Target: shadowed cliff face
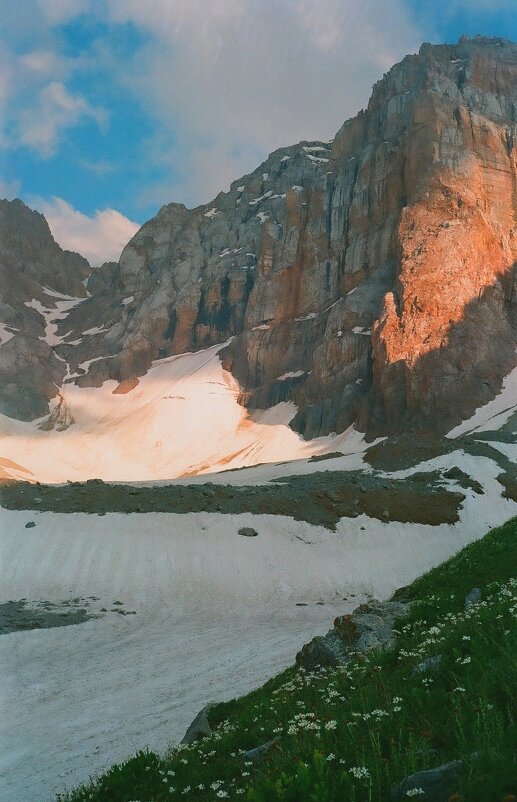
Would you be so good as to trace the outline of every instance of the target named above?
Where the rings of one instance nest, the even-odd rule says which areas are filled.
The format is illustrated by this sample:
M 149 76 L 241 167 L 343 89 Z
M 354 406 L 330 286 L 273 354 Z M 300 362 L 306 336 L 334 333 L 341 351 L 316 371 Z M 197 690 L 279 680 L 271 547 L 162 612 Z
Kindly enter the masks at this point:
M 43 216 L 29 209 L 19 199 L 11 202 L 0 200 L 0 412 L 13 417 L 29 420 L 48 413 L 48 401 L 54 397 L 66 373 L 66 367 L 51 345 L 54 340 L 46 335 L 48 330 L 47 321 L 40 309 L 48 310 L 50 319 L 61 313 L 55 301 L 73 297 L 79 300 L 87 295 L 83 282 L 91 272 L 86 260 L 78 254 L 62 250 L 54 240 Z
M 368 109 L 344 124 L 331 143 L 306 142 L 274 152 L 256 171 L 236 181 L 210 204 L 191 210 L 175 203 L 165 207 L 137 233 L 124 250 L 119 264 L 89 282 L 96 295 L 73 308 L 58 329 L 72 334 L 54 350 L 69 366 L 69 379 L 90 387 L 113 377 L 120 381 L 146 372 L 152 360 L 233 339 L 224 352 L 224 363 L 243 386 L 242 403 L 254 409 L 292 398 L 299 408 L 292 425 L 307 437 L 343 429 L 354 422 L 372 435 L 411 427 L 445 430 L 495 395 L 504 376 L 516 363 L 515 264 L 517 260 L 516 186 L 517 102 L 517 46 L 504 41 L 479 39 L 452 46 L 423 46 L 419 54 L 407 57 L 375 85 Z M 96 325 L 103 330 L 85 338 L 82 334 Z

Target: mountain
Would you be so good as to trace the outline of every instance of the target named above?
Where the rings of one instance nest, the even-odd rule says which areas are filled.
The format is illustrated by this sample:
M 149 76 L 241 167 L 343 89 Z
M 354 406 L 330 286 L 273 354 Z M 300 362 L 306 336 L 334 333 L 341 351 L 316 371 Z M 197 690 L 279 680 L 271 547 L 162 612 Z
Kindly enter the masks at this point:
M 462 38 L 457 45 L 428 45 L 392 68 L 374 87 L 367 109 L 345 123 L 331 142 L 305 142 L 275 151 L 258 169 L 236 181 L 210 203 L 190 210 L 179 204 L 169 204 L 141 228 L 124 249 L 119 262 L 91 272 L 79 256 L 63 253 L 52 241 L 43 219 L 17 202 L 1 205 L 3 216 L 20 222 L 0 228 L 0 253 L 13 300 L 1 318 L 11 336 L 14 327 L 24 330 L 0 347 L 0 370 L 5 380 L 0 395 L 1 412 L 27 421 L 44 415 L 51 398 L 51 414 L 44 426 L 66 428 L 73 418 L 66 411 L 67 387 L 92 388 L 115 379 L 118 394 L 138 393 L 138 383 L 156 361 L 218 345 L 223 367 L 233 375 L 236 400 L 253 415 L 287 401 L 291 412 L 281 420 L 307 439 L 345 430 L 353 424 L 368 437 L 412 430 L 446 433 L 495 397 L 517 362 L 517 224 L 517 45 L 502 39 Z M 24 223 L 24 248 L 16 252 L 14 231 Z M 20 367 L 26 358 L 37 365 L 30 375 Z M 172 432 L 175 416 L 168 412 Z
M 193 784 L 192 756 L 183 750 L 172 769 L 152 754 L 179 740 L 198 710 L 212 700 L 233 700 L 291 665 L 301 645 L 314 637 L 343 654 L 343 639 L 356 643 L 355 614 L 375 620 L 368 639 L 387 627 L 378 604 L 404 585 L 403 597 L 425 600 L 410 614 L 444 657 L 434 685 L 425 676 L 414 699 L 427 718 L 439 693 L 451 711 L 463 705 L 466 725 L 473 721 L 472 691 L 487 689 L 480 670 L 494 653 L 473 643 L 484 628 L 467 619 L 465 593 L 485 615 L 494 583 L 511 577 L 513 523 L 408 591 L 412 580 L 517 514 L 517 407 L 515 245 L 515 130 L 517 123 L 517 46 L 501 40 L 478 39 L 440 48 L 428 45 L 396 66 L 375 86 L 368 109 L 342 127 L 332 142 L 305 142 L 278 151 L 209 204 L 190 210 L 176 204 L 167 205 L 129 242 L 119 261 L 92 270 L 80 256 L 60 250 L 43 218 L 18 201 L 0 203 L 0 589 L 0 658 L 7 681 L 1 700 L 5 740 L 0 769 L 8 802 L 120 798 L 205 797 L 209 786 L 219 796 L 245 788 L 240 749 L 254 750 L 290 728 L 291 714 L 252 722 L 263 700 L 270 711 L 273 684 L 237 705 L 210 710 L 210 723 L 223 722 L 203 758 L 202 775 Z M 407 698 L 392 709 L 410 725 L 400 753 L 381 772 L 387 794 L 410 773 L 480 754 L 488 720 L 474 712 L 483 730 L 455 728 L 461 737 L 444 745 L 444 716 L 424 739 Z M 323 755 L 308 786 L 304 767 L 300 794 L 312 787 L 334 794 L 332 771 L 358 781 L 356 799 L 372 790 L 363 781 L 369 764 L 373 781 L 381 775 L 357 740 L 344 752 L 334 740 L 360 700 L 331 690 L 334 674 L 328 674 L 321 709 Z M 375 671 L 368 692 L 363 665 L 359 692 L 372 727 L 388 686 Z M 429 636 L 438 611 L 463 625 L 445 650 Z M 501 681 L 506 683 L 507 623 L 485 619 L 498 650 Z M 418 644 L 404 626 L 399 645 L 411 648 L 397 670 L 404 688 L 415 664 L 430 655 L 407 657 Z M 277 753 L 288 757 L 271 782 L 288 773 L 292 755 L 302 757 L 304 745 L 288 734 Z M 490 744 L 497 759 L 489 775 L 503 782 L 512 757 Z M 490 731 L 508 735 L 499 725 L 507 697 L 499 694 Z M 238 785 L 221 786 L 236 755 Z M 136 758 L 100 776 L 131 752 Z M 302 701 L 289 685 L 290 708 Z M 504 587 L 505 615 L 514 603 Z M 100 777 L 78 792 L 64 790 Z
M 88 262 L 78 254 L 62 250 L 53 239 L 44 216 L 30 209 L 18 200 L 12 201 L 0 200 L 0 411 L 7 415 L 28 420 L 48 414 L 48 401 L 54 397 L 66 374 L 64 363 L 55 347 L 57 342 L 55 321 L 64 315 L 71 305 L 87 297 L 84 282 L 91 272 Z

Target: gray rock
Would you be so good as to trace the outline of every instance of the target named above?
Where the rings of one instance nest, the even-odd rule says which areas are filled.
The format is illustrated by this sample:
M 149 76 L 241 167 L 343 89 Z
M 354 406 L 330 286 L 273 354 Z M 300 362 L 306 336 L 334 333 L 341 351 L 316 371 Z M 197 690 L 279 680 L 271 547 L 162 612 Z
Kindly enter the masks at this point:
M 424 660 L 416 666 L 414 668 L 412 673 L 415 675 L 425 673 L 432 671 L 437 671 L 440 667 L 442 660 L 442 655 L 435 655 L 437 656 L 432 656 Z
M 281 740 L 278 736 L 272 740 L 264 744 L 250 750 L 245 751 L 243 757 L 246 760 L 250 760 L 257 763 L 261 762 L 276 744 Z
M 334 630 L 330 630 L 325 636 L 316 636 L 308 643 L 303 646 L 301 650 L 296 656 L 296 663 L 308 670 L 312 670 L 320 666 L 334 666 L 343 665 L 353 657 L 349 648 L 343 641 L 341 637 Z
M 336 618 L 333 628 L 324 636 L 317 636 L 304 645 L 296 657 L 296 663 L 311 671 L 318 666 L 331 666 L 343 665 L 359 653 L 367 653 L 373 650 L 386 649 L 393 645 L 395 638 L 393 627 L 396 619 L 404 616 L 408 609 L 408 605 L 401 602 L 390 601 L 382 602 L 373 600 L 356 608 L 351 615 L 346 615 Z
M 437 767 L 433 769 L 421 771 L 406 777 L 392 790 L 392 802 L 400 802 L 407 800 L 408 791 L 422 789 L 425 793 L 416 797 L 423 802 L 446 802 L 451 794 L 456 790 L 463 766 L 462 761 L 456 760 Z
M 189 726 L 180 744 L 190 744 L 211 734 L 212 730 L 209 723 L 208 716 L 208 712 L 214 705 L 214 703 L 209 703 L 200 711 Z
M 36 526 L 36 524 L 34 521 L 30 521 L 25 524 L 25 528 L 32 528 Z
M 465 598 L 464 604 L 465 610 L 472 605 L 476 604 L 481 601 L 482 596 L 482 592 L 480 588 L 476 587 L 469 592 Z
M 238 530 L 238 534 L 245 537 L 254 537 L 258 536 L 258 532 L 253 528 L 249 527 L 243 527 Z

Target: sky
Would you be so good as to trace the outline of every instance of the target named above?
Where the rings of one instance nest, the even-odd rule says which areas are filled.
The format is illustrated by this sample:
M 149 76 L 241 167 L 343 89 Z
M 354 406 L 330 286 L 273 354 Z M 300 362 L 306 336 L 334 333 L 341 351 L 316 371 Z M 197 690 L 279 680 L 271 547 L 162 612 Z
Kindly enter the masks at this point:
M 124 244 L 162 205 L 173 201 L 192 206 L 208 202 L 235 179 L 257 167 L 272 150 L 303 140 L 330 140 L 343 122 L 366 106 L 373 83 L 406 54 L 417 52 L 422 42 L 456 42 L 462 33 L 503 36 L 517 41 L 517 11 L 514 0 L 144 0 L 0 0 L 0 197 L 19 198 L 45 215 L 56 240 L 64 247 L 84 254 L 93 266 L 118 257 Z

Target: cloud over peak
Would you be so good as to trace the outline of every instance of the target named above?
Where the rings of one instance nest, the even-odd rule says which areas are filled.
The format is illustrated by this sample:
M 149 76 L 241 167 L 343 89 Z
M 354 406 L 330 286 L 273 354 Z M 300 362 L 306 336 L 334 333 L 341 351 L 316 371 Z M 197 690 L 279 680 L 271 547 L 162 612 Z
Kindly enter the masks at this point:
M 75 209 L 62 198 L 53 197 L 50 201 L 39 198 L 33 199 L 32 203 L 46 218 L 55 240 L 65 249 L 77 252 L 86 257 L 92 266 L 98 266 L 107 261 L 117 261 L 123 248 L 139 228 L 138 224 L 132 221 L 114 209 L 97 210 L 91 217 Z

